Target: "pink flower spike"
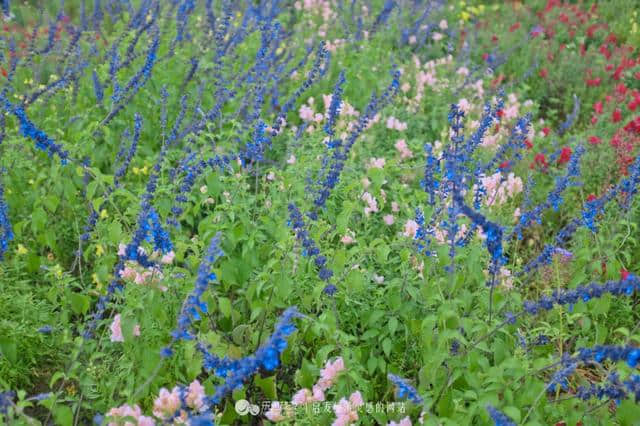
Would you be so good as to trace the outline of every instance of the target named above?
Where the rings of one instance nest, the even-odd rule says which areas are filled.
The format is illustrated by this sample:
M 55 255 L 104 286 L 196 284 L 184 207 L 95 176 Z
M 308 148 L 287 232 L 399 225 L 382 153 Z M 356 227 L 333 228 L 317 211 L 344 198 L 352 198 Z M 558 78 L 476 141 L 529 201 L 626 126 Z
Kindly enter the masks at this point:
M 349 400 L 352 405 L 356 407 L 359 407 L 365 404 L 364 403 L 361 393 L 357 391 L 350 396 Z
M 121 328 L 121 316 L 120 314 L 116 314 L 110 327 L 111 333 L 110 341 L 114 342 L 124 342 L 124 339 Z
M 161 263 L 166 264 L 171 264 L 173 261 L 175 257 L 175 253 L 174 251 L 170 251 L 161 258 Z

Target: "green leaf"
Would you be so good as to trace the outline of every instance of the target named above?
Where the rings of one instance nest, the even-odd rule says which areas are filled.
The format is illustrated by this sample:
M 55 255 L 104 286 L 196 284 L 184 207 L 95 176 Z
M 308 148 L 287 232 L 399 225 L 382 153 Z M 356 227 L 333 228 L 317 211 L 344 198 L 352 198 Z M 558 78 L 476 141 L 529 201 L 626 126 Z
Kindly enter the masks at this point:
M 383 352 L 384 352 L 387 357 L 389 356 L 391 352 L 392 342 L 389 338 L 385 338 L 382 343 Z
M 264 393 L 267 399 L 272 400 L 277 400 L 277 393 L 276 389 L 275 376 L 265 377 L 267 378 L 262 378 L 258 375 L 254 377 L 257 385 Z
M 90 301 L 88 296 L 77 293 L 70 293 L 69 296 L 70 301 L 72 310 L 77 314 L 85 314 L 88 310 L 90 306 Z
M 232 310 L 231 303 L 229 299 L 224 297 L 220 297 L 219 299 L 218 297 L 218 304 L 220 312 L 226 317 L 229 318 L 231 315 Z
M 0 337 L 0 352 L 4 357 L 8 359 L 10 363 L 14 364 L 17 363 L 17 346 L 14 340 L 7 337 Z
M 57 424 L 61 426 L 71 426 L 73 421 L 73 413 L 70 407 L 63 405 L 56 405 L 53 409 L 53 414 Z

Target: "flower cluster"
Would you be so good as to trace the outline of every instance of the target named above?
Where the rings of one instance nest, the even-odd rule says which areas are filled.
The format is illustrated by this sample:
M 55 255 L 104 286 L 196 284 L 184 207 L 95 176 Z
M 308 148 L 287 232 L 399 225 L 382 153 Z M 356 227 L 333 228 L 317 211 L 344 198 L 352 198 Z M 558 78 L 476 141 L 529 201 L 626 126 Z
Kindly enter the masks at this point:
M 412 386 L 404 379 L 391 373 L 386 377 L 394 384 L 396 388 L 396 398 L 406 398 L 412 402 L 416 404 L 422 404 L 423 400 L 419 395 L 416 389 Z

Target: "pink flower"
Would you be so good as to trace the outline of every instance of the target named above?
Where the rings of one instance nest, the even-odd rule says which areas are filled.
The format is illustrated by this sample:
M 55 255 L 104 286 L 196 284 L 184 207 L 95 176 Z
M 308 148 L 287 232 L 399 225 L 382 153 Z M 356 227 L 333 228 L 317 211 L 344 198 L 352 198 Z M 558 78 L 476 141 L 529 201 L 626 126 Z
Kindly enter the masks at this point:
M 136 270 L 128 266 L 125 266 L 120 272 L 120 277 L 124 279 L 125 280 L 134 280 L 137 274 Z
M 314 117 L 314 113 L 313 109 L 308 106 L 304 104 L 300 106 L 299 111 L 299 115 L 302 120 L 307 121 L 312 121 Z
M 165 254 L 161 259 L 161 263 L 166 264 L 171 264 L 173 261 L 175 257 L 175 253 L 173 250 Z
M 457 70 L 456 74 L 460 75 L 465 76 L 465 77 L 469 75 L 469 69 L 466 67 L 461 67 Z
M 205 407 L 204 400 L 205 394 L 205 390 L 198 380 L 194 380 L 188 387 L 188 392 L 185 399 L 187 405 L 192 408 L 198 411 L 202 411 Z
M 129 417 L 135 419 L 137 426 L 155 426 L 155 421 L 151 417 L 143 416 L 140 408 L 138 405 L 130 406 L 126 404 L 122 406 L 110 409 L 107 413 L 107 417 L 112 418 L 109 420 L 114 420 L 107 423 L 110 426 L 118 426 L 123 424 L 126 426 L 133 426 L 134 424 L 129 421 L 122 422 L 123 419 Z
M 376 199 L 375 199 L 370 193 L 366 192 L 362 195 L 361 199 L 369 205 L 363 209 L 366 216 L 368 216 L 371 212 L 376 213 L 374 212 L 378 212 L 378 208 Z
M 346 245 L 352 244 L 356 241 L 349 235 L 345 235 L 341 238 L 341 242 Z
M 439 28 L 442 30 L 446 30 L 448 28 L 448 24 L 446 20 L 442 19 L 439 24 Z
M 394 145 L 398 152 L 399 152 L 402 159 L 411 158 L 413 155 L 411 151 L 408 147 L 405 140 L 403 139 L 399 139 Z
M 355 407 L 359 407 L 365 404 L 364 403 L 361 393 L 357 391 L 353 393 L 352 394 L 349 399 L 350 403 Z
M 410 417 L 407 416 L 399 421 L 399 422 L 391 421 L 386 425 L 388 426 L 412 426 L 412 421 L 411 423 Z
M 275 180 L 275 174 L 273 172 L 269 172 L 266 177 L 266 178 L 268 181 L 272 181 Z
M 133 334 L 133 336 L 140 336 L 141 332 L 140 330 L 140 326 L 139 324 L 135 324 L 132 332 Z
M 110 340 L 113 342 L 124 342 L 124 339 L 121 328 L 121 316 L 120 314 L 116 314 L 110 327 L 111 332 L 111 336 Z
M 120 242 L 118 252 L 117 254 L 122 257 L 123 256 L 125 256 L 126 252 L 126 245 Z
M 166 388 L 161 388 L 159 394 L 158 398 L 155 399 L 153 409 L 153 414 L 160 419 L 170 419 L 181 406 L 180 395 L 178 387 L 174 387 L 170 393 Z
M 385 163 L 385 159 L 383 158 L 371 158 L 369 162 L 369 167 L 372 168 L 376 168 L 381 169 L 384 167 Z
M 295 155 L 292 154 L 287 161 L 288 164 L 294 164 L 296 163 L 296 159 Z
M 312 399 L 312 394 L 310 390 L 305 388 L 303 388 L 294 394 L 293 398 L 291 403 L 294 405 L 304 405 L 311 401 Z
M 320 372 L 321 377 L 318 381 L 317 385 L 320 389 L 325 390 L 329 388 L 334 382 L 338 374 L 345 369 L 343 358 L 339 357 L 332 362 L 328 360 L 324 368 Z
M 414 35 L 412 35 L 410 36 L 408 41 L 410 45 L 412 45 L 416 44 L 417 41 L 417 37 Z
M 314 402 L 321 402 L 325 400 L 325 398 L 324 391 L 320 385 L 317 384 L 313 386 L 312 391 L 312 398 Z
M 407 237 L 414 238 L 417 231 L 419 227 L 417 223 L 413 220 L 410 219 L 405 223 L 403 235 Z
M 410 84 L 406 82 L 401 85 L 401 89 L 403 93 L 407 93 L 410 90 L 411 86 Z
M 365 177 L 363 177 L 361 181 L 362 185 L 363 185 L 364 189 L 366 189 L 370 186 L 371 182 Z
M 392 225 L 394 222 L 394 216 L 390 214 L 383 216 L 384 223 L 388 225 Z
M 444 38 L 443 34 L 442 34 L 438 32 L 434 32 L 432 36 L 432 38 L 435 42 L 436 41 L 442 40 L 443 36 Z
M 466 98 L 462 98 L 461 100 L 460 98 L 458 105 L 461 110 L 467 114 L 468 114 L 471 108 L 471 104 L 469 102 Z
M 399 206 L 397 202 L 393 201 L 391 204 L 392 213 L 393 212 L 398 212 L 399 210 Z
M 282 415 L 282 408 L 279 401 L 273 401 L 270 408 L 266 413 L 265 411 L 265 415 L 270 421 L 275 422 L 283 421 L 287 418 Z

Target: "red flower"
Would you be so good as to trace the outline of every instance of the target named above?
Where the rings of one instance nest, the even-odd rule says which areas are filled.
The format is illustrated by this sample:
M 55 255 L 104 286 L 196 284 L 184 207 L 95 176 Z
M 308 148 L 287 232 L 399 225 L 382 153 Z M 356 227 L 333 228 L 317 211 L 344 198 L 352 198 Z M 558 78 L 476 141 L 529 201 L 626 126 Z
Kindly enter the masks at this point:
M 628 124 L 624 126 L 624 130 L 630 133 L 635 133 L 640 134 L 640 116 L 639 116 L 629 122 Z
M 634 74 L 635 79 L 640 80 L 640 71 L 639 71 L 635 73 Z
M 558 160 L 558 165 L 561 165 L 569 162 L 571 158 L 572 152 L 571 148 L 569 147 L 563 147 L 561 151 L 560 156 Z
M 529 149 L 533 148 L 533 144 L 532 143 L 529 139 L 525 139 L 524 143 L 525 143 L 526 148 Z
M 596 145 L 601 143 L 601 139 L 599 137 L 595 136 L 590 136 L 589 139 L 589 143 L 593 145 Z
M 621 84 L 616 85 L 616 91 L 619 95 L 623 96 L 626 94 L 627 90 L 626 85 L 625 87 L 624 83 L 619 83 Z
M 548 76 L 548 72 L 546 68 L 542 68 L 539 73 L 540 77 L 545 78 Z
M 517 22 L 509 27 L 509 32 L 513 32 L 520 28 L 521 24 L 518 22 Z
M 614 98 L 610 95 L 606 95 L 605 99 L 606 103 L 610 103 L 613 99 Z
M 612 122 L 615 123 L 616 123 L 622 120 L 622 114 L 620 109 L 616 108 L 613 112 L 612 117 Z
M 609 60 L 611 56 L 611 53 L 606 46 L 604 44 L 600 46 L 599 51 L 607 60 Z
M 593 194 L 589 194 L 587 197 L 587 202 L 590 202 L 596 199 L 597 197 Z
M 546 169 L 548 165 L 544 154 L 543 153 L 539 153 L 534 156 L 534 160 L 530 165 L 531 170 L 537 166 L 541 167 L 542 169 Z
M 601 266 L 602 272 L 603 275 L 607 273 L 607 266 L 605 262 L 601 262 Z
M 8 73 L 4 67 L 0 67 L 0 71 L 4 77 L 7 77 L 8 75 Z
M 550 128 L 546 127 L 545 126 L 542 130 L 542 133 L 543 131 L 545 137 L 549 135 L 550 131 L 551 131 Z
M 620 272 L 621 280 L 626 280 L 630 274 L 629 271 L 624 268 L 621 268 Z
M 610 33 L 607 37 L 606 39 L 607 43 L 615 44 L 617 43 L 617 39 L 614 33 Z
M 602 114 L 603 110 L 603 105 L 601 101 L 596 101 L 593 106 L 594 110 L 597 114 Z
M 493 43 L 497 43 L 498 41 L 498 37 L 496 35 L 492 35 L 492 38 L 491 39 Z
M 496 113 L 498 117 L 502 118 L 504 115 L 504 111 L 501 109 L 496 112 Z
M 508 161 L 503 161 L 499 166 L 500 169 L 504 171 L 504 170 L 508 170 L 510 166 L 510 162 Z
M 614 66 L 614 64 L 608 64 L 605 66 L 605 70 L 608 71 L 609 71 L 613 70 Z
M 620 80 L 623 70 L 624 72 L 624 67 L 621 65 L 617 67 L 616 70 L 612 76 L 613 79 L 616 80 Z
M 585 43 L 581 43 L 580 46 L 580 54 L 581 56 L 585 56 L 586 52 L 586 48 Z
M 599 78 L 591 79 L 587 79 L 586 82 L 587 86 L 590 87 L 596 87 L 600 85 L 601 83 L 601 78 L 597 77 Z
M 598 122 L 598 120 L 597 116 L 593 115 L 595 116 L 592 116 L 591 120 L 591 124 L 594 125 Z
M 486 53 L 483 53 L 482 57 L 484 61 L 487 61 L 488 57 L 489 59 L 489 54 L 485 52 Z

